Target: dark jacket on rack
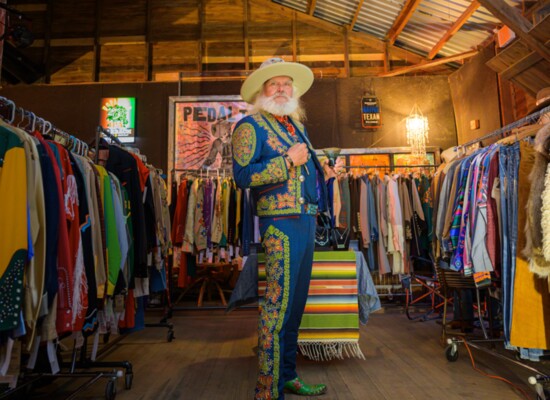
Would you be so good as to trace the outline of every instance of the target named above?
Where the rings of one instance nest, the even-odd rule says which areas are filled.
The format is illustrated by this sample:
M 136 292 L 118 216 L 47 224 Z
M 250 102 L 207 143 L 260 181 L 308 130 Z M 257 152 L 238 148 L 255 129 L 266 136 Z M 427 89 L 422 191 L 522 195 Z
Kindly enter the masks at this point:
M 137 164 L 135 159 L 131 154 L 117 146 L 109 146 L 109 157 L 106 165 L 106 169 L 115 174 L 127 191 L 130 199 L 134 247 L 134 276 L 141 278 L 147 277 L 147 243 L 144 207 Z M 129 282 L 130 288 L 133 288 L 133 282 Z

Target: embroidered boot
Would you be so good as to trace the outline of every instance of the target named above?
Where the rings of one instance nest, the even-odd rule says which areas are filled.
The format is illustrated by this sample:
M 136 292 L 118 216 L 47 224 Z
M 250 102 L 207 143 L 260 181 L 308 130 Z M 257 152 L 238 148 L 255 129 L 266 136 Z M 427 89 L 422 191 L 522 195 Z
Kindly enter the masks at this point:
M 327 391 L 327 386 L 324 384 L 308 385 L 303 382 L 301 378 L 297 377 L 293 380 L 285 382 L 284 388 L 288 391 L 295 394 L 305 396 L 315 396 L 323 394 Z

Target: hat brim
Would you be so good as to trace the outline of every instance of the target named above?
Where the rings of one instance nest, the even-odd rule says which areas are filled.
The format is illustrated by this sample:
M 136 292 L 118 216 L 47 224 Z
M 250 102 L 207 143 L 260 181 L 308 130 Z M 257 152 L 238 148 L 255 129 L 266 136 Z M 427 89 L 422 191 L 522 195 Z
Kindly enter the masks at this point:
M 297 89 L 300 96 L 307 92 L 313 83 L 314 79 L 314 75 L 310 68 L 302 64 L 290 62 L 278 62 L 258 69 L 251 74 L 244 82 L 241 88 L 241 97 L 248 103 L 252 103 L 257 93 L 261 90 L 264 83 L 271 78 L 279 76 L 288 76 L 293 80 L 293 84 Z
M 528 111 L 527 115 L 530 115 L 547 107 L 550 106 L 550 98 L 548 98 Z

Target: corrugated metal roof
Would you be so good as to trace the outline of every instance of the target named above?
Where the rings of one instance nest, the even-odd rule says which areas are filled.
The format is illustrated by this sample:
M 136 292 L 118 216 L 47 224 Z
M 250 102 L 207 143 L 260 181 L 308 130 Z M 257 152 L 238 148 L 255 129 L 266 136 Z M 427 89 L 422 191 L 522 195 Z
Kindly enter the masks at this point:
M 395 45 L 426 56 L 455 22 L 465 11 L 472 0 L 422 0 L 416 9 L 403 30 L 396 39 Z M 438 54 L 440 56 L 449 56 L 471 50 L 488 40 L 493 34 L 494 30 L 500 23 L 492 14 L 483 7 L 479 7 L 460 30 L 445 44 Z M 382 40 L 386 37 L 407 0 L 364 0 L 353 30 L 370 34 Z M 313 16 L 340 26 L 350 24 L 359 4 L 359 0 L 317 0 Z M 304 12 L 308 11 L 309 0 L 272 0 L 276 3 Z M 510 6 L 519 6 L 522 0 L 503 0 Z
M 406 0 L 365 0 L 363 4 L 355 26 L 354 30 L 365 32 L 373 35 L 381 39 L 383 39 L 392 26 L 401 9 Z
M 332 22 L 338 25 L 345 25 L 350 24 L 357 8 L 360 0 L 318 0 L 313 15 L 327 21 Z
M 274 3 L 277 3 L 288 7 L 302 12 L 307 13 L 308 5 L 308 1 L 306 0 L 273 0 Z

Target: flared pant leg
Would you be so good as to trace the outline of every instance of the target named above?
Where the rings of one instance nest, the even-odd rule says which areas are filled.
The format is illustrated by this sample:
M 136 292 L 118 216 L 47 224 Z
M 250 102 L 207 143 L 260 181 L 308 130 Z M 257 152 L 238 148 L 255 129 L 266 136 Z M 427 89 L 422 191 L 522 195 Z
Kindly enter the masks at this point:
M 256 388 L 256 399 L 284 399 L 283 387 L 285 382 L 296 377 L 296 359 L 298 332 L 307 299 L 311 275 L 314 247 L 315 219 L 312 215 L 262 218 L 260 222 L 260 228 L 265 255 L 266 281 L 266 292 L 261 306 L 259 326 L 259 375 Z

